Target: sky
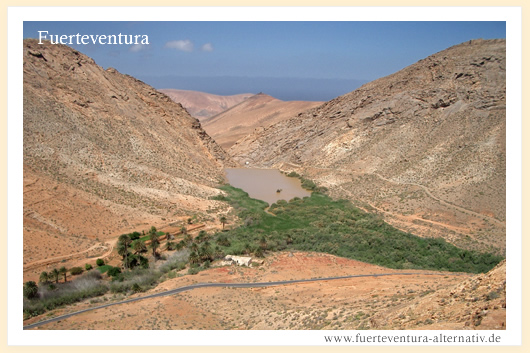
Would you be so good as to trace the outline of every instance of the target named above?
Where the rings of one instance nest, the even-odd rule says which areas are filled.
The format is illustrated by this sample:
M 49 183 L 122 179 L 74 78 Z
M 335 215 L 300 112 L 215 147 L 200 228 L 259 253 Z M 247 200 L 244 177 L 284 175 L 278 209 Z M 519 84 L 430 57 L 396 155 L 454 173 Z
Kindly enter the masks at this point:
M 70 46 L 91 57 L 103 68 L 113 67 L 122 73 L 136 77 L 158 89 L 169 88 L 195 90 L 224 95 L 262 92 L 283 100 L 305 100 L 326 101 L 356 89 L 362 84 L 393 73 L 426 57 L 454 45 L 473 39 L 507 38 L 505 22 L 382 22 L 305 22 L 301 21 L 283 22 L 101 22 L 94 21 L 76 22 L 26 22 L 24 24 L 24 38 L 38 38 L 38 31 L 48 31 L 48 36 L 54 34 L 70 34 L 105 35 L 113 34 L 148 35 L 150 45 L 130 45 L 74 44 Z

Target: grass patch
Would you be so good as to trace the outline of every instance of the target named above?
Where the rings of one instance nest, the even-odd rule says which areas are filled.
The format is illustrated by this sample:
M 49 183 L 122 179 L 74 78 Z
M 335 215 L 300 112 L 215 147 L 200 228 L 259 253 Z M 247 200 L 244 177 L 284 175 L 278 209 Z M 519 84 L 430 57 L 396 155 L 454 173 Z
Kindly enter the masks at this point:
M 322 252 L 397 269 L 426 269 L 459 272 L 480 273 L 487 272 L 504 258 L 500 256 L 461 249 L 439 238 L 421 238 L 399 230 L 384 222 L 379 216 L 364 212 L 346 200 L 333 200 L 325 194 L 313 192 L 311 197 L 296 198 L 288 202 L 281 200 L 274 204 L 265 212 L 268 203 L 250 198 L 247 193 L 240 189 L 225 185 L 220 188 L 226 192 L 226 200 L 234 207 L 242 223 L 239 227 L 223 233 L 229 242 L 218 243 L 227 254 L 255 253 L 259 249 L 273 251 L 289 249 L 305 251 Z
M 150 236 L 148 235 L 138 238 L 143 241 L 146 241 L 150 239 Z M 161 231 L 157 231 L 157 233 L 156 233 L 159 237 L 165 235 L 166 233 Z
M 97 267 L 97 271 L 98 269 L 101 274 L 102 274 L 106 273 L 109 269 L 113 267 L 114 266 L 108 265 L 104 265 L 102 266 Z

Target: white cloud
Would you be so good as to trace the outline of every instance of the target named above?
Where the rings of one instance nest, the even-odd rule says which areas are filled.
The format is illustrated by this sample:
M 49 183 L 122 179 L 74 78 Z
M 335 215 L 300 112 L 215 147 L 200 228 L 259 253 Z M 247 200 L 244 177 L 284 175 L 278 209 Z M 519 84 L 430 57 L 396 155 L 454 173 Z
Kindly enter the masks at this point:
M 207 51 L 210 52 L 214 50 L 213 45 L 211 43 L 207 43 L 205 44 L 201 47 L 202 52 L 203 51 Z
M 147 49 L 150 46 L 147 44 L 133 44 L 129 49 L 129 51 L 134 52 L 139 52 L 139 51 Z
M 175 41 L 170 41 L 165 43 L 165 48 L 177 49 L 178 50 L 189 52 L 193 51 L 194 47 L 193 43 L 189 40 L 173 40 Z

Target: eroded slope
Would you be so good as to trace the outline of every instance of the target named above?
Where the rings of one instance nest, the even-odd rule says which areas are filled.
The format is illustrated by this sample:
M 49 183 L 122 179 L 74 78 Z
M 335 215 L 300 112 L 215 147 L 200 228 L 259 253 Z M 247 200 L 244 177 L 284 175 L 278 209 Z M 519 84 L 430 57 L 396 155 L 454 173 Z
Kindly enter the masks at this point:
M 84 250 L 102 240 L 139 227 L 147 228 L 151 224 L 170 223 L 179 218 L 193 214 L 206 215 L 206 211 L 217 203 L 207 198 L 220 192 L 215 187 L 223 178 L 223 166 L 234 164 L 223 150 L 207 135 L 195 118 L 191 117 L 181 105 L 173 102 L 166 96 L 140 81 L 111 69 L 104 70 L 88 57 L 66 46 L 46 44 L 39 45 L 36 40 L 24 40 L 24 255 L 26 264 L 65 253 Z

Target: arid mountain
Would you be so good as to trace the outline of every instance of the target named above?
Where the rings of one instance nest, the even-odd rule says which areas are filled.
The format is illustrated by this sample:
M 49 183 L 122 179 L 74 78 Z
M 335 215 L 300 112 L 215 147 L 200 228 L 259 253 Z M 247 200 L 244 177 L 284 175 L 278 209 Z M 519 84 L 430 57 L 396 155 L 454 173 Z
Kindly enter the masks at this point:
M 232 147 L 229 153 L 241 164 L 247 162 L 254 167 L 274 167 L 286 170 L 295 170 L 329 188 L 333 196 L 357 200 L 360 206 L 380 213 L 384 218 L 398 227 L 419 235 L 443 237 L 461 247 L 499 252 L 505 252 L 506 166 L 506 83 L 505 77 L 506 51 L 505 40 L 473 40 L 450 48 L 422 60 L 396 73 L 369 83 L 354 91 L 294 117 L 271 126 L 259 129 Z
M 260 93 L 215 116 L 204 120 L 204 128 L 223 148 L 228 149 L 238 140 L 253 132 L 256 128 L 269 126 L 291 117 L 322 104 L 322 102 L 298 101 L 283 101 L 262 93 Z
M 146 229 L 151 225 L 170 224 L 181 217 L 204 216 L 210 207 L 222 207 L 218 201 L 209 200 L 210 196 L 220 193 L 215 187 L 223 178 L 223 167 L 233 165 L 229 157 L 204 131 L 197 120 L 189 115 L 182 106 L 144 83 L 111 68 L 104 70 L 91 59 L 69 47 L 47 43 L 39 45 L 36 40 L 24 40 L 24 142 L 24 260 L 26 264 L 53 257 L 68 255 L 96 245 L 96 240 L 104 240 L 128 231 Z
M 207 118 L 211 117 L 224 111 L 254 95 L 255 94 L 249 93 L 227 96 L 218 95 L 202 92 L 186 90 L 170 89 L 159 89 L 159 91 L 167 95 L 175 102 L 179 103 L 194 117 L 202 121 Z

